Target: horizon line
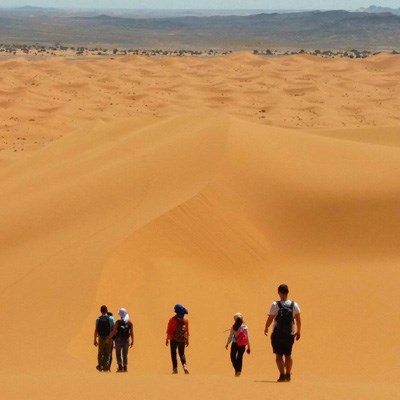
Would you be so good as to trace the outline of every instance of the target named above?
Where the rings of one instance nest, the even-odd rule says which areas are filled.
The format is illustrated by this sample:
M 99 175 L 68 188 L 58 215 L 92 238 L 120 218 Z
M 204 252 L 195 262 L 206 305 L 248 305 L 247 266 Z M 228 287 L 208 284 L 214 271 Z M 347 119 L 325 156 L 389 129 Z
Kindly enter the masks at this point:
M 71 10 L 120 10 L 143 11 L 149 10 L 154 11 L 201 11 L 273 11 L 353 11 L 364 8 L 369 8 L 367 7 L 360 7 L 355 9 L 333 8 L 172 8 L 158 8 L 138 7 L 134 8 L 118 7 L 85 7 L 55 6 L 33 6 L 28 4 L 23 6 L 14 6 L 0 5 L 0 8 L 7 9 L 22 9 L 26 8 L 41 9 L 48 9 Z M 390 8 L 389 6 L 384 8 Z

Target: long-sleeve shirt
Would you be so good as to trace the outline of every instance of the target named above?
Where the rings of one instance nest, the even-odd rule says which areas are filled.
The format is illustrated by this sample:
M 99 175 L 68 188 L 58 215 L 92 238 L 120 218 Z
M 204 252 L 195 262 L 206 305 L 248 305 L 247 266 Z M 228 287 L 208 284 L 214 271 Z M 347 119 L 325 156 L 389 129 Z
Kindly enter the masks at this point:
M 167 328 L 167 333 L 166 331 L 169 340 L 174 340 L 175 336 L 175 332 L 177 328 L 178 321 L 176 315 L 169 320 Z M 189 334 L 189 324 L 187 319 L 184 319 L 186 332 L 186 335 L 188 338 Z
M 248 332 L 248 328 L 246 324 L 243 323 L 236 332 L 233 328 L 233 326 L 231 329 L 228 338 L 227 342 L 228 344 L 232 342 L 235 343 L 237 342 L 238 334 L 241 329 L 245 330 L 247 332 L 248 340 L 248 344 L 250 344 L 250 340 Z

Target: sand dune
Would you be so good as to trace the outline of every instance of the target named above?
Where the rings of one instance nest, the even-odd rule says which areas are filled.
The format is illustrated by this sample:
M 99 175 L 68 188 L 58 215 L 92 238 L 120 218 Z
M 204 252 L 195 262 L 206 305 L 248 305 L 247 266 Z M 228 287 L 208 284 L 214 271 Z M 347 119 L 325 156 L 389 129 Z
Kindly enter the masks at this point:
M 321 60 L 307 56 L 267 60 L 243 53 L 208 59 L 126 58 L 111 60 L 50 60 L 43 62 L 3 61 L 0 70 L 10 79 L 1 81 L 0 118 L 3 122 L 0 173 L 0 305 L 6 320 L 2 335 L 7 347 L 1 368 L 0 386 L 7 399 L 87 398 L 107 394 L 160 399 L 168 390 L 178 398 L 241 398 L 273 396 L 324 398 L 393 398 L 399 391 L 398 339 L 399 319 L 387 300 L 393 301 L 400 278 L 398 269 L 400 226 L 400 163 L 398 101 L 395 95 L 398 57 L 380 56 L 363 61 Z M 262 332 L 270 301 L 275 300 L 276 286 L 284 280 L 303 309 L 303 338 L 295 346 L 294 380 L 290 385 L 266 385 L 277 378 L 268 338 Z M 130 374 L 100 374 L 94 369 L 96 350 L 91 343 L 94 321 L 103 302 L 114 311 L 125 305 L 134 319 L 137 345 L 131 353 Z M 188 306 L 192 335 L 188 354 L 191 376 L 170 377 L 169 355 L 163 341 L 167 319 L 178 300 Z M 224 344 L 233 313 L 242 311 L 250 328 L 253 353 L 246 358 L 242 379 L 234 380 Z
M 0 82 L 0 121 L 2 125 L 0 151 L 0 158 L 15 159 L 77 129 L 91 129 L 94 120 L 101 119 L 107 121 L 123 118 L 131 118 L 138 114 L 172 117 L 183 110 L 192 110 L 208 107 L 270 126 L 301 128 L 327 128 L 391 126 L 399 127 L 398 104 L 396 94 L 399 90 L 398 56 L 383 54 L 363 60 L 323 59 L 305 55 L 293 57 L 275 59 L 259 57 L 246 53 L 235 53 L 226 57 L 198 58 L 125 57 L 117 59 L 84 59 L 80 60 L 50 59 L 43 61 L 29 61 L 22 59 L 0 61 L 0 70 L 5 79 Z

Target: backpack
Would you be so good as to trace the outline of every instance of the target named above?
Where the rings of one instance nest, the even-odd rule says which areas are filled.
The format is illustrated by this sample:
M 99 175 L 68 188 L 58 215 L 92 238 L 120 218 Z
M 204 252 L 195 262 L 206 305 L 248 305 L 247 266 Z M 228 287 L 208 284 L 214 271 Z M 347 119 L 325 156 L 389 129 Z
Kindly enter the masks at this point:
M 124 320 L 123 321 L 122 319 L 117 321 L 118 327 L 116 336 L 123 339 L 126 339 L 130 337 L 130 324 Z
M 186 326 L 185 321 L 182 317 L 182 319 L 175 318 L 176 320 L 176 328 L 174 334 L 174 340 L 178 342 L 185 342 L 187 338 Z
M 97 325 L 97 329 L 99 337 L 104 337 L 102 338 L 109 336 L 111 329 L 110 319 L 108 315 L 106 314 L 101 316 L 98 319 Z
M 238 334 L 236 342 L 238 346 L 244 346 L 248 345 L 249 342 L 247 329 L 243 328 L 245 327 L 240 327 L 238 331 Z
M 293 301 L 288 305 L 282 305 L 280 301 L 276 301 L 279 308 L 278 312 L 275 319 L 276 323 L 274 330 L 280 333 L 285 334 L 292 334 L 293 324 L 294 320 L 293 315 L 294 302 Z

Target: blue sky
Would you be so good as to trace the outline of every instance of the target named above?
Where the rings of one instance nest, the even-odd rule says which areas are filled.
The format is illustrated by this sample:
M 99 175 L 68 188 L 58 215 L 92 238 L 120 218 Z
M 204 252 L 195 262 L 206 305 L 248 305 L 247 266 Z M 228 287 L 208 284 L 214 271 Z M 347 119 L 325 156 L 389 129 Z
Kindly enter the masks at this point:
M 0 6 L 15 7 L 27 5 L 47 7 L 92 8 L 105 8 L 160 9 L 323 9 L 345 9 L 350 10 L 362 7 L 367 7 L 371 4 L 395 8 L 400 8 L 400 0 L 200 0 L 96 0 L 0 0 Z

